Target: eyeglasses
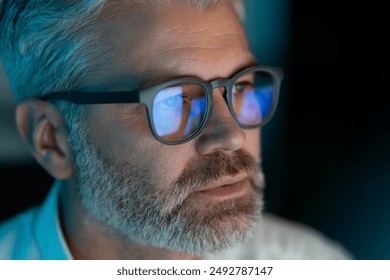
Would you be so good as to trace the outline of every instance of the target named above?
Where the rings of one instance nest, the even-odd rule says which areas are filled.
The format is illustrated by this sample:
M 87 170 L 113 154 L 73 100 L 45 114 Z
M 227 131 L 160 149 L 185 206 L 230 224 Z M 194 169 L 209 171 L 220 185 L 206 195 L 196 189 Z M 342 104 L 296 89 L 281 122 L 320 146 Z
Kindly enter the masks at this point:
M 209 82 L 194 78 L 181 78 L 168 81 L 142 89 L 129 91 L 105 92 L 61 92 L 49 94 L 43 97 L 44 100 L 65 100 L 77 104 L 135 103 L 143 103 L 147 109 L 149 124 L 154 135 L 161 142 L 167 144 L 180 144 L 189 141 L 199 135 L 204 127 L 210 114 L 213 101 L 213 90 L 222 86 L 225 90 L 224 97 L 232 116 L 242 128 L 247 129 L 260 127 L 270 120 L 276 109 L 281 82 L 283 78 L 283 71 L 280 67 L 262 66 L 254 66 L 239 72 L 229 79 L 220 79 Z

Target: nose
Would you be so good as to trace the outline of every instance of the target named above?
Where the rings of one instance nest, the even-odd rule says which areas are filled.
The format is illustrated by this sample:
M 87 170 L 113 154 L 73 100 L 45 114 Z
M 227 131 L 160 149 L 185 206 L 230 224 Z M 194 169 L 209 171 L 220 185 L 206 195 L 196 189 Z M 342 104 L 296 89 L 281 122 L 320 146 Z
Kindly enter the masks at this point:
M 213 90 L 213 102 L 210 114 L 204 129 L 200 135 L 196 139 L 196 149 L 199 154 L 206 155 L 217 151 L 232 152 L 242 148 L 246 139 L 246 134 L 234 119 L 231 114 L 223 94 L 225 89 L 223 88 L 218 88 Z

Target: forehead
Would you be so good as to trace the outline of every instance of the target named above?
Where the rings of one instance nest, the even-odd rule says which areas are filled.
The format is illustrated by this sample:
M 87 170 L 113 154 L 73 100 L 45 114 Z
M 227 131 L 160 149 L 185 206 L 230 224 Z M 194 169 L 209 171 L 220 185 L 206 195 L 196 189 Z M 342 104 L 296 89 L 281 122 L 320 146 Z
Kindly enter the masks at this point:
M 229 1 L 222 1 L 212 8 L 201 8 L 193 6 L 177 4 L 163 5 L 146 5 L 130 4 L 125 1 L 120 4 L 112 3 L 106 7 L 102 15 L 105 23 L 104 37 L 110 44 L 110 61 L 113 77 L 117 80 L 128 81 L 129 77 L 142 82 L 142 80 L 165 79 L 181 76 L 195 76 L 208 80 L 230 76 L 236 71 L 244 66 L 254 64 L 254 58 L 250 51 L 240 20 Z

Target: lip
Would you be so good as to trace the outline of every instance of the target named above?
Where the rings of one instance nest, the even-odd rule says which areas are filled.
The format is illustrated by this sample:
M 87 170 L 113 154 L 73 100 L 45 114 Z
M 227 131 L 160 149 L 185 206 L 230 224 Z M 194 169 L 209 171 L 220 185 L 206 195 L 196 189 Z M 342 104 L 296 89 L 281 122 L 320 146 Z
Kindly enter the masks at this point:
M 214 197 L 228 197 L 240 195 L 246 190 L 248 185 L 248 181 L 249 181 L 246 175 L 242 175 L 240 176 L 232 177 L 223 179 L 218 181 L 213 184 L 208 186 L 201 190 L 195 193 L 207 195 Z

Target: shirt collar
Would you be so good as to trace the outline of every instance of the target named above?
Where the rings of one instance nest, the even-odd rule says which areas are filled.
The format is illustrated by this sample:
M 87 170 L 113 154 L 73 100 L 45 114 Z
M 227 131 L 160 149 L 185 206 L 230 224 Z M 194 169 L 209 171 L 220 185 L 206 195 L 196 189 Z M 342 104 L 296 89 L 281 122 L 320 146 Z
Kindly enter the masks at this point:
M 73 258 L 67 245 L 60 225 L 59 214 L 59 193 L 61 185 L 60 181 L 55 181 L 47 197 L 41 207 L 37 216 L 36 222 L 34 224 L 34 232 L 41 258 L 45 260 L 69 260 Z

